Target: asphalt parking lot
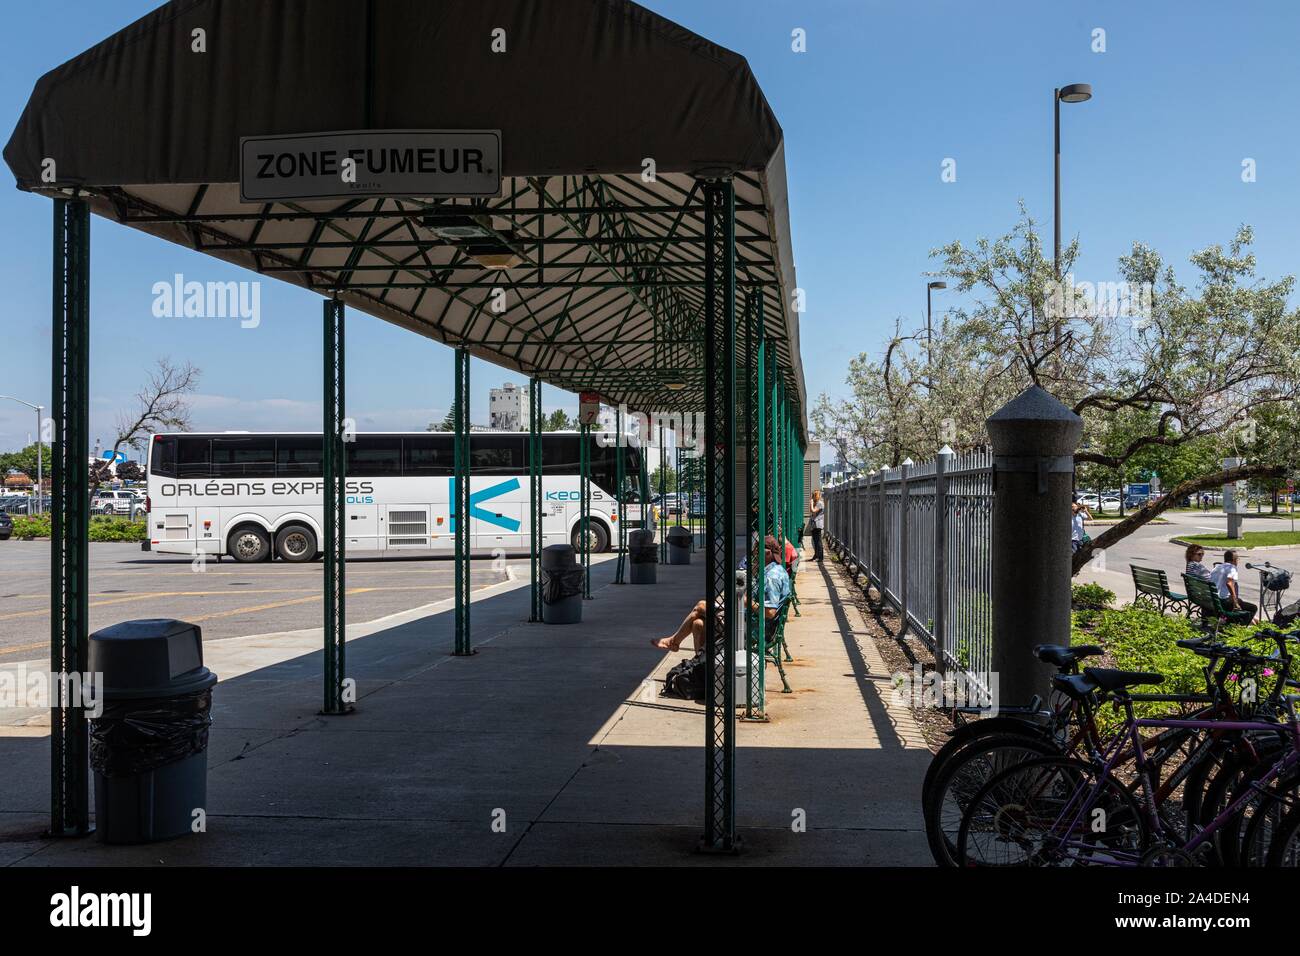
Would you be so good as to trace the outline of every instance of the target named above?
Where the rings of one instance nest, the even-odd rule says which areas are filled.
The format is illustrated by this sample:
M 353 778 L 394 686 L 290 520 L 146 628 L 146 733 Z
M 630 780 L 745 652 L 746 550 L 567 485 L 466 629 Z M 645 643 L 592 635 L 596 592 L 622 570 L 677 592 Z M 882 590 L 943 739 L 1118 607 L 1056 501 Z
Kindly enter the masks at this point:
M 198 572 L 189 558 L 142 552 L 136 544 L 94 543 L 90 544 L 90 630 L 133 619 L 170 616 L 201 624 L 205 641 L 322 626 L 322 564 L 208 562 Z M 39 659 L 49 652 L 50 546 L 48 541 L 0 541 L 0 662 Z M 347 561 L 348 623 L 362 623 L 453 597 L 454 563 L 446 556 L 392 559 L 362 558 Z M 527 581 L 530 561 L 524 558 L 474 560 L 471 587 L 478 589 L 509 580 L 512 575 Z

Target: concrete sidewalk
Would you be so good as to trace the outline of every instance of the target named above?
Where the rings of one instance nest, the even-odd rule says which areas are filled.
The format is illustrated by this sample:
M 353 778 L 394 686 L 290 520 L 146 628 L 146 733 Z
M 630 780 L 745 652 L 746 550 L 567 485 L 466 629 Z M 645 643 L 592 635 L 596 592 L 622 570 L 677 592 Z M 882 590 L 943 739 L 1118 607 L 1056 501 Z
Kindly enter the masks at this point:
M 613 585 L 611 561 L 593 567 L 593 593 L 580 626 L 528 625 L 526 586 L 477 597 L 473 609 L 475 657 L 453 658 L 451 610 L 386 623 L 369 634 L 349 629 L 348 673 L 357 679 L 360 697 L 356 714 L 320 718 L 320 631 L 215 642 L 208 663 L 223 677 L 214 694 L 206 833 L 141 847 L 108 847 L 94 840 L 50 841 L 38 837 L 48 815 L 49 741 L 47 728 L 0 728 L 0 865 L 347 865 L 788 864 L 896 865 L 928 863 L 919 810 L 919 786 L 930 755 L 905 709 L 886 700 L 890 679 L 852 605 L 838 600 L 830 573 L 806 562 L 799 583 L 802 617 L 791 617 L 787 635 L 796 662 L 786 665 L 794 693 L 783 696 L 774 668 L 769 668 L 769 722 L 738 723 L 737 817 L 745 851 L 732 858 L 692 854 L 701 830 L 703 792 L 702 707 L 658 696 L 662 674 L 680 658 L 651 649 L 649 639 L 672 632 L 703 589 L 703 567 L 660 567 L 657 586 Z

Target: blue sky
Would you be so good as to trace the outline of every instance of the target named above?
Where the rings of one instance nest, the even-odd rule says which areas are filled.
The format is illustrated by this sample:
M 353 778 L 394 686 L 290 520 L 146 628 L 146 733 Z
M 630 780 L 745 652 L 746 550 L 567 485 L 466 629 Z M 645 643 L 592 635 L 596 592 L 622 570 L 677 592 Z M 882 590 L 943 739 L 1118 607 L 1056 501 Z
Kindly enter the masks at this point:
M 1295 271 L 1300 242 L 1299 131 L 1292 115 L 1300 94 L 1293 44 L 1300 33 L 1300 6 L 1289 0 L 1090 2 L 927 0 L 649 0 L 648 7 L 747 57 L 785 131 L 795 258 L 808 303 L 801 332 L 808 393 L 841 394 L 849 355 L 877 351 L 900 315 L 913 322 L 923 316 L 929 250 L 943 242 L 1005 232 L 1022 198 L 1051 235 L 1051 95 L 1053 86 L 1090 81 L 1093 101 L 1063 108 L 1063 232 L 1083 240 L 1078 278 L 1114 280 L 1116 258 L 1140 238 L 1183 267 L 1191 250 L 1229 239 L 1240 222 L 1255 226 L 1260 271 L 1270 278 Z M 153 318 L 151 286 L 177 272 L 205 281 L 249 278 L 242 270 L 97 219 L 92 254 L 92 435 L 109 439 L 116 410 L 126 404 L 157 356 L 191 359 L 204 371 L 193 409 L 196 426 L 214 428 L 311 428 L 319 426 L 319 297 L 269 279 L 262 284 L 262 326 L 255 334 L 229 321 Z M 49 405 L 50 202 L 9 188 L 0 190 L 0 276 L 6 296 L 0 392 Z M 362 428 L 417 428 L 445 413 L 452 385 L 449 349 L 353 312 L 349 324 L 348 409 Z M 0 123 L 7 138 L 38 76 L 149 11 L 149 0 L 44 0 L 39 4 L 8 4 L 0 51 Z M 34 422 L 27 408 L 0 401 L 0 451 L 26 443 Z M 513 376 L 478 361 L 473 370 L 475 420 L 486 419 L 486 389 Z M 545 403 L 576 409 L 576 397 L 547 388 Z M 941 182 L 941 163 L 956 159 L 957 182 Z M 1242 183 L 1241 163 L 1254 158 L 1258 181 Z M 807 53 L 791 51 L 793 29 L 806 31 Z M 1106 52 L 1091 51 L 1095 28 L 1105 29 Z

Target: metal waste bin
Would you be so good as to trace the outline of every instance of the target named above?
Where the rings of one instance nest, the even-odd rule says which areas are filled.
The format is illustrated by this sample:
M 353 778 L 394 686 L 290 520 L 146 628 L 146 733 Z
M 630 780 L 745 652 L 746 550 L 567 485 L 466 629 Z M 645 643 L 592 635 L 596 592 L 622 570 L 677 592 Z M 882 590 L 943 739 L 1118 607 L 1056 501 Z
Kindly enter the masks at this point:
M 581 622 L 585 571 L 577 562 L 575 549 L 566 543 L 544 547 L 541 554 L 540 572 L 543 606 L 543 622 L 550 624 L 569 624 Z
M 218 677 L 203 665 L 201 631 L 197 625 L 168 618 L 124 622 L 90 634 L 89 668 L 96 681 L 102 711 L 89 719 L 90 763 L 94 773 L 96 832 L 102 842 L 122 844 L 156 841 L 191 833 L 196 818 L 206 815 L 207 744 L 210 724 L 211 690 Z
M 629 584 L 654 584 L 657 580 L 657 569 L 658 551 L 653 530 L 638 529 L 630 532 L 628 536 L 629 541 L 628 546 L 630 567 Z
M 676 526 L 669 529 L 667 534 L 668 554 L 668 565 L 690 565 L 692 534 L 686 527 Z

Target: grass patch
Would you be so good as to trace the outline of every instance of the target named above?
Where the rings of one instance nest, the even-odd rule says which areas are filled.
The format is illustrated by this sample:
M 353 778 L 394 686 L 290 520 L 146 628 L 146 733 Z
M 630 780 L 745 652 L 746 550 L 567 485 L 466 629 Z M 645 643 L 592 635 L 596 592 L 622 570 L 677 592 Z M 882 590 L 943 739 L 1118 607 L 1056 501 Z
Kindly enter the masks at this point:
M 1236 540 L 1217 534 L 1179 535 L 1180 539 L 1198 543 L 1207 547 L 1246 549 L 1263 546 L 1282 545 L 1300 545 L 1300 531 L 1245 531 L 1241 538 Z

